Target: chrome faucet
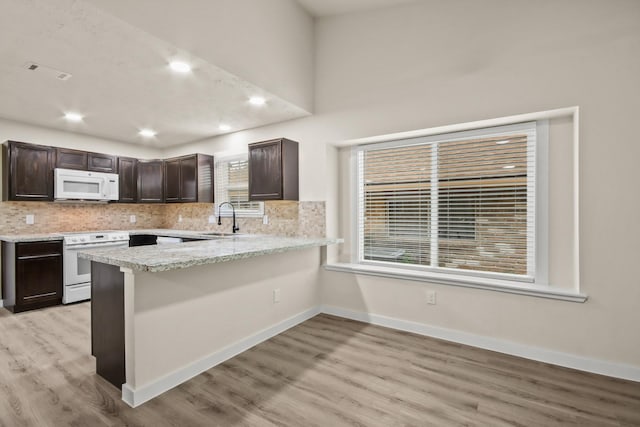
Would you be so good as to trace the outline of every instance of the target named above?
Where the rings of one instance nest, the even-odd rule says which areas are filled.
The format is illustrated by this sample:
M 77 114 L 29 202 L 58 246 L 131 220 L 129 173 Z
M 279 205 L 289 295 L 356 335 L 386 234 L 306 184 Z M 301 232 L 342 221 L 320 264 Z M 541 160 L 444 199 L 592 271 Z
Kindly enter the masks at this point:
M 233 218 L 232 232 L 235 233 L 240 230 L 239 229 L 239 228 L 236 224 L 236 218 L 235 209 L 234 205 L 230 202 L 223 202 L 219 204 L 218 209 L 218 225 L 222 225 L 221 220 L 221 209 L 223 205 L 228 204 L 232 209 L 232 220 Z

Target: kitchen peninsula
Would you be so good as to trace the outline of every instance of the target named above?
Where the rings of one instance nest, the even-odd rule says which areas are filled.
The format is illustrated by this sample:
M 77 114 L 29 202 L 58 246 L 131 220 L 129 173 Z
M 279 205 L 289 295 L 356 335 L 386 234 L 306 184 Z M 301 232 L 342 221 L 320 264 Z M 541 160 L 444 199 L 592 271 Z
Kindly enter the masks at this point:
M 271 236 L 233 235 L 195 242 L 88 251 L 79 255 L 92 261 L 92 353 L 96 358 L 97 373 L 122 390 L 122 399 L 132 406 L 137 406 L 200 373 L 270 337 L 316 314 L 320 266 L 324 260 L 327 245 L 341 243 L 341 239 L 311 238 L 291 238 Z

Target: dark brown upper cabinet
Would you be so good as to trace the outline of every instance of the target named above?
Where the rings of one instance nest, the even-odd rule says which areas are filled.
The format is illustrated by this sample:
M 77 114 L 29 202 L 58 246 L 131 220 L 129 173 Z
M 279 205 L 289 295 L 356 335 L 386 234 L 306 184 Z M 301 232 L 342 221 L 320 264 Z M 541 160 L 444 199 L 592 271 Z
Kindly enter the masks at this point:
M 53 201 L 53 169 L 55 162 L 55 152 L 52 147 L 11 141 L 7 141 L 3 146 L 3 199 L 15 201 Z
M 105 154 L 88 152 L 88 165 L 87 170 L 91 171 L 109 173 L 117 173 L 118 169 L 117 156 Z
M 56 157 L 55 166 L 57 168 L 72 169 L 98 172 L 113 173 L 117 173 L 117 157 L 112 155 L 62 148 L 55 148 Z
M 298 143 L 284 138 L 265 141 L 249 144 L 249 201 L 276 200 L 299 200 L 299 191 L 298 182 L 299 178 Z
M 163 160 L 138 160 L 137 169 L 137 203 L 164 203 L 163 184 Z
M 168 159 L 164 161 L 165 170 L 164 173 L 164 183 L 165 199 L 166 203 L 185 202 L 213 203 L 213 157 L 208 155 L 198 154 L 191 155 Z
M 56 157 L 55 166 L 57 168 L 83 170 L 87 170 L 88 166 L 88 153 L 84 151 L 62 148 L 55 148 Z
M 138 160 L 134 158 L 122 157 L 118 157 L 117 162 L 118 166 L 119 184 L 119 202 L 126 203 L 135 203 L 137 200 L 137 166 Z

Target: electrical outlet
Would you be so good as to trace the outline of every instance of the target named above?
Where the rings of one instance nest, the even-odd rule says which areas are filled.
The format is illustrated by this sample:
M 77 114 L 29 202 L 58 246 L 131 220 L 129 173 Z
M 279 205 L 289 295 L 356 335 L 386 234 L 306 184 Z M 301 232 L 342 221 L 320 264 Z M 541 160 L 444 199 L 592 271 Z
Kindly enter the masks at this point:
M 268 215 L 263 215 L 263 223 L 264 225 L 268 225 L 269 223 L 269 219 Z
M 208 218 L 208 223 L 210 224 L 214 224 L 216 221 L 216 219 L 214 215 L 210 215 Z
M 35 224 L 34 223 L 34 215 L 32 214 L 27 214 L 25 220 L 26 218 L 26 224 L 31 225 Z
M 273 290 L 273 302 L 275 303 L 279 303 L 281 299 L 281 293 L 280 288 L 278 288 Z
M 427 304 L 434 305 L 436 305 L 436 292 L 430 290 L 426 292 L 427 302 Z
M 182 215 L 179 215 L 178 217 L 178 221 L 179 223 L 183 222 L 183 218 Z
M 130 223 L 136 223 L 137 219 L 136 220 L 136 215 L 130 215 Z

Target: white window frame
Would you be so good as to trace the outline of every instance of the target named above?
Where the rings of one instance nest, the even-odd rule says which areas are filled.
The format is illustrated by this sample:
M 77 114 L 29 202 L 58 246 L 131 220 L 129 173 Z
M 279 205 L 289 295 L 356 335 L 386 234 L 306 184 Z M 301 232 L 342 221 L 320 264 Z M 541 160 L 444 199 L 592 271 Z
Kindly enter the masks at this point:
M 418 272 L 437 278 L 462 280 L 466 278 L 483 280 L 488 279 L 492 284 L 501 283 L 519 286 L 524 284 L 548 286 L 548 127 L 548 120 L 542 119 L 533 121 L 490 127 L 482 127 L 462 131 L 359 145 L 352 147 L 352 172 L 353 206 L 357 207 L 352 224 L 352 263 L 363 267 L 388 268 L 401 271 Z M 528 162 L 529 168 L 527 182 L 527 210 L 532 209 L 535 213 L 532 220 L 528 214 L 527 230 L 531 229 L 532 239 L 527 239 L 528 250 L 527 275 L 520 275 L 415 265 L 364 259 L 364 240 L 360 226 L 364 221 L 364 209 L 362 205 L 364 192 L 363 172 L 360 167 L 360 156 L 369 149 L 380 149 L 414 145 L 431 144 L 436 145 L 442 142 L 480 137 L 489 137 L 523 131 L 533 131 L 535 136 L 534 140 L 529 139 L 528 144 L 534 144 L 527 149 L 534 158 L 532 162 Z M 437 212 L 432 212 L 432 248 L 431 253 L 437 257 L 437 241 L 438 237 Z M 437 203 L 431 203 L 432 209 L 437 209 Z M 432 163 L 437 162 L 437 157 L 433 154 Z M 432 198 L 437 196 L 432 187 Z M 437 173 L 433 164 L 432 173 Z
M 222 194 L 219 194 L 219 189 L 217 181 L 218 173 L 218 163 L 228 163 L 237 160 L 248 160 L 248 152 L 234 154 L 220 155 L 214 156 L 214 186 L 215 192 L 214 196 L 215 204 L 215 215 L 222 217 L 232 217 L 233 213 L 233 209 L 226 203 L 221 209 L 220 205 L 228 200 L 222 198 Z M 235 213 L 236 217 L 245 217 L 252 218 L 263 217 L 265 209 L 264 202 L 256 202 L 258 207 L 257 209 L 248 209 L 236 208 Z
M 577 303 L 584 303 L 588 298 L 587 294 L 581 292 L 580 219 L 580 190 L 581 186 L 580 149 L 580 106 L 567 107 L 474 121 L 394 133 L 340 141 L 333 144 L 336 148 L 351 147 L 385 141 L 413 138 L 446 133 L 532 121 L 559 119 L 569 119 L 572 124 L 572 214 L 573 220 L 571 245 L 572 249 L 571 274 L 571 283 L 569 288 L 552 283 L 545 284 L 526 284 L 488 279 L 480 279 L 450 275 L 439 277 L 421 272 L 372 266 L 365 266 L 350 262 L 331 261 L 325 265 L 325 270 L 352 274 L 421 282 L 509 293 L 519 295 L 538 297 Z M 356 190 L 355 182 L 357 169 L 355 163 L 355 156 L 351 156 L 349 190 Z M 356 230 L 352 227 L 350 233 L 350 242 L 357 242 Z M 357 204 L 352 204 L 350 212 L 355 212 Z M 538 246 L 542 245 L 542 239 L 538 237 Z M 351 201 L 355 203 L 355 197 L 350 197 Z

